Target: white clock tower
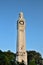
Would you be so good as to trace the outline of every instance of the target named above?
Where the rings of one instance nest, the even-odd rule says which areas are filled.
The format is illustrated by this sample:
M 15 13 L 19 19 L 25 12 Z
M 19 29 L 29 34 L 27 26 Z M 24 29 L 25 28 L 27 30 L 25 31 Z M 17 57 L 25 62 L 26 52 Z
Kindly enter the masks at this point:
M 24 13 L 20 12 L 18 21 L 17 22 L 17 45 L 16 56 L 16 60 L 19 62 L 24 62 L 25 64 L 26 65 L 27 65 L 27 54 L 26 49 L 26 45 L 25 32 L 25 20 L 23 16 L 23 14 Z

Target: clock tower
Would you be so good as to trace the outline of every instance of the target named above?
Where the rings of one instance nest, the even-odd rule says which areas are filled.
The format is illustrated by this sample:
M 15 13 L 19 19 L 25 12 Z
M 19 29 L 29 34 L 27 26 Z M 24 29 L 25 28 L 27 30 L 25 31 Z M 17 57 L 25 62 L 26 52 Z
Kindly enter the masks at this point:
M 26 49 L 26 45 L 25 32 L 25 26 L 26 26 L 24 17 L 22 12 L 19 13 L 19 18 L 17 22 L 17 45 L 16 56 L 16 60 L 19 62 L 24 62 L 25 65 L 27 65 L 27 54 Z

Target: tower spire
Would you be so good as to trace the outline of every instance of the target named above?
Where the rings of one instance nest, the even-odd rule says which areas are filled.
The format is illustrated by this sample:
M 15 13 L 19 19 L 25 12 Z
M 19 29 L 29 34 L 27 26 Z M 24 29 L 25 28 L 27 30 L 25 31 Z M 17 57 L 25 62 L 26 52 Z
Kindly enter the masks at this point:
M 20 11 L 19 15 L 18 22 L 20 21 L 24 21 L 25 22 L 24 16 L 22 11 L 21 13 Z
M 19 15 L 20 18 L 23 18 L 23 12 L 20 12 Z

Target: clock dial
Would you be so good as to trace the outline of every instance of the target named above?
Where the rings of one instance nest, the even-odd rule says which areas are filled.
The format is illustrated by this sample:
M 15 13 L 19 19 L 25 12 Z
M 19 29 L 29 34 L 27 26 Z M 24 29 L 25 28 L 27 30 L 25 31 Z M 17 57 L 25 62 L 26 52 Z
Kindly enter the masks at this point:
M 22 25 L 25 23 L 22 21 L 18 22 Z

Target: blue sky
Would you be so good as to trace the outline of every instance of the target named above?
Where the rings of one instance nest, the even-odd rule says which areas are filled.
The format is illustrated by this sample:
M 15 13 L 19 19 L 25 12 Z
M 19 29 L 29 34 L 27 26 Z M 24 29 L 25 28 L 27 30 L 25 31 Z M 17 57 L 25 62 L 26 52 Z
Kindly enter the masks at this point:
M 43 57 L 43 0 L 0 0 L 0 49 L 4 51 L 11 50 L 12 52 L 16 52 L 16 48 L 17 38 L 17 22 L 19 15 L 20 12 L 22 11 L 24 13 L 24 17 L 26 20 L 26 50 L 34 50 L 41 53 Z

